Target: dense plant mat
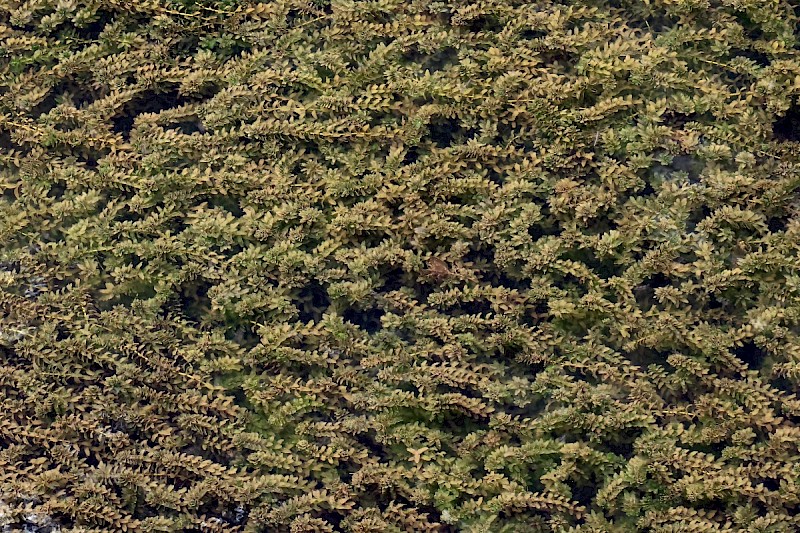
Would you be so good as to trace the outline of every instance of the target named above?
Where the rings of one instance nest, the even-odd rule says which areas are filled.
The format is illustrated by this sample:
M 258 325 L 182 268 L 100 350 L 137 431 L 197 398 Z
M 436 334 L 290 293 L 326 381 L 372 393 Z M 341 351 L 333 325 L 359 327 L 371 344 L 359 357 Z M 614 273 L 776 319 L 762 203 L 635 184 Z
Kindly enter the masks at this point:
M 795 532 L 800 526 L 800 106 L 797 3 L 784 0 L 365 1 L 181 2 L 102 0 L 0 2 L 0 524 L 4 531 L 535 532 Z

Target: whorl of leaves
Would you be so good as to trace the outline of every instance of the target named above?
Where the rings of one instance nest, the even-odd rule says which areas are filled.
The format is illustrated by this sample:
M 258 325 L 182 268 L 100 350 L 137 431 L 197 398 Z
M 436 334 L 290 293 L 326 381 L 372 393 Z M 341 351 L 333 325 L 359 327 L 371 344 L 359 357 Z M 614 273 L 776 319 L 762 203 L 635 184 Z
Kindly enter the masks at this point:
M 0 12 L 0 527 L 63 531 L 512 532 L 794 532 L 800 527 L 800 150 L 798 3 L 789 0 L 351 1 L 5 0 Z

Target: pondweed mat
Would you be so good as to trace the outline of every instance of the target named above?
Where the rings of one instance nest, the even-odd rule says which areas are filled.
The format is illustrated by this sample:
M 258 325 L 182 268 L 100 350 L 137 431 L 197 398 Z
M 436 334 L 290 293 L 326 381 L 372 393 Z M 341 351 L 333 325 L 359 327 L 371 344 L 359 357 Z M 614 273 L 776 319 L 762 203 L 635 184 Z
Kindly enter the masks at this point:
M 0 0 L 0 527 L 3 531 L 434 532 L 705 532 L 790 533 L 800 530 L 800 93 L 799 2 L 792 0 L 433 0 L 311 1 Z

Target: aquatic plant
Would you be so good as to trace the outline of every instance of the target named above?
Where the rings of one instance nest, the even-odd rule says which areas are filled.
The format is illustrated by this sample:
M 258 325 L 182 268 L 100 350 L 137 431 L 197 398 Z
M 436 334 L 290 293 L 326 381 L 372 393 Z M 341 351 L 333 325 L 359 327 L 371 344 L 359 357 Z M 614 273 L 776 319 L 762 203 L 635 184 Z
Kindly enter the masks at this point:
M 30 0 L 0 2 L 0 526 L 68 531 L 631 532 L 792 532 L 800 528 L 800 398 L 800 150 L 800 67 L 794 2 L 711 0 L 272 1 Z

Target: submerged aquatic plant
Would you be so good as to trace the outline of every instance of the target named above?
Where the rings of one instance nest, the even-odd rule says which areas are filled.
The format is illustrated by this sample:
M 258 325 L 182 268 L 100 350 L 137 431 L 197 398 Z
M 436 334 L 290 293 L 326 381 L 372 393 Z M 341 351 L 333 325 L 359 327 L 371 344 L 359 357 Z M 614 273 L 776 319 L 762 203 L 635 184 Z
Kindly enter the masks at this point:
M 0 4 L 0 526 L 78 531 L 620 531 L 797 531 L 800 340 L 800 196 L 798 16 L 789 1 L 759 2 L 644 0 L 514 1 L 198 1 L 35 0 Z

